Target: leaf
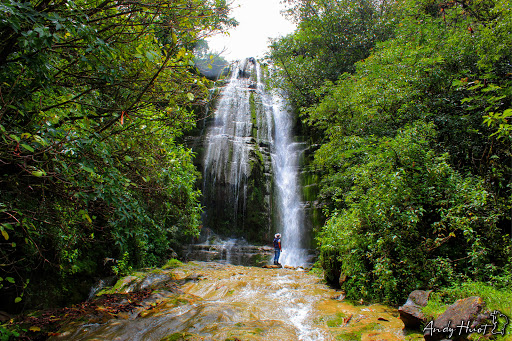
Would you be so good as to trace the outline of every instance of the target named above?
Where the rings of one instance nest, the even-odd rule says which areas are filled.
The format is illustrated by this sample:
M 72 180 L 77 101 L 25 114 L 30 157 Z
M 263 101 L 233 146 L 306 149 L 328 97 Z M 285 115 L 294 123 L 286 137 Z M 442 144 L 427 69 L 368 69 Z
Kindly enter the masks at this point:
M 14 278 L 10 277 L 6 277 L 5 280 L 12 284 L 16 283 L 15 282 Z
M 153 53 L 155 52 L 152 51 L 147 51 L 145 54 L 147 59 L 152 62 L 154 61 L 155 57 Z
M 41 170 L 37 170 L 39 171 L 35 171 L 31 172 L 31 174 L 37 177 L 41 177 L 47 174 L 45 173 L 47 172 L 45 172 Z
M 87 219 L 86 220 L 90 223 L 92 223 L 92 219 L 90 217 L 86 212 L 85 214 L 84 212 L 83 217 Z
M 9 236 L 7 232 L 8 231 L 6 231 L 2 229 L 1 232 L 1 233 L 5 239 L 5 240 L 9 240 Z
M 28 329 L 33 332 L 37 332 L 41 331 L 41 328 L 36 326 L 32 326 Z
M 194 94 L 190 93 L 187 93 L 187 98 L 191 101 L 193 101 L 195 98 Z
M 18 303 L 22 301 L 22 298 L 20 297 L 16 297 L 14 301 L 16 303 Z
M 83 170 L 84 170 L 92 174 L 96 173 L 94 171 L 94 170 L 86 166 L 82 166 Z
M 34 152 L 34 149 L 30 146 L 26 144 L 21 144 L 22 147 L 31 152 Z
M 124 158 L 125 161 L 129 162 L 133 161 L 133 158 L 127 155 L 125 155 Z

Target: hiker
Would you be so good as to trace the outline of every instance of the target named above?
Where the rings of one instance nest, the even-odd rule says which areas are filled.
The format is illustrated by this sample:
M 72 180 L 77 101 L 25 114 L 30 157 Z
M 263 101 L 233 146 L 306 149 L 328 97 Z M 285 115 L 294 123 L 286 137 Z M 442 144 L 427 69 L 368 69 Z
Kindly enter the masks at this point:
M 276 233 L 275 236 L 274 241 L 273 241 L 275 253 L 274 260 L 274 265 L 280 265 L 279 260 L 280 255 L 281 251 L 281 235 L 280 233 Z

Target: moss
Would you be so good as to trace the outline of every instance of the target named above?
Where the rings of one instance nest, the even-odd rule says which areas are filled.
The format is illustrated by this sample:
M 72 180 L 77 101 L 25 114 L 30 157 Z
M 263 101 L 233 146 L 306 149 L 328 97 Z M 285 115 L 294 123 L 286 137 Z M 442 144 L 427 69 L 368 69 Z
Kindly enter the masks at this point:
M 182 262 L 178 260 L 173 258 L 174 259 L 170 259 L 162 268 L 162 269 L 177 268 L 183 266 L 183 264 Z
M 323 318 L 323 319 L 326 323 L 328 327 L 339 327 L 344 325 L 347 315 L 342 312 L 339 312 L 334 315 L 330 315 Z
M 160 340 L 163 341 L 171 341 L 188 340 L 195 336 L 194 335 L 187 333 L 172 333 L 174 334 L 165 337 Z
M 250 110 L 252 125 L 252 130 L 251 135 L 256 138 L 257 136 L 257 131 L 258 127 L 257 122 L 257 107 L 255 97 L 255 92 L 251 91 L 250 94 L 249 98 Z
M 374 331 L 379 329 L 382 327 L 377 323 L 371 323 L 369 324 L 364 326 L 356 330 L 344 333 L 340 333 L 336 335 L 336 339 L 338 340 L 349 341 L 358 341 L 362 340 L 362 335 L 367 332 Z
M 424 338 L 423 333 L 419 333 L 415 331 L 405 331 L 405 340 L 408 341 L 424 341 Z

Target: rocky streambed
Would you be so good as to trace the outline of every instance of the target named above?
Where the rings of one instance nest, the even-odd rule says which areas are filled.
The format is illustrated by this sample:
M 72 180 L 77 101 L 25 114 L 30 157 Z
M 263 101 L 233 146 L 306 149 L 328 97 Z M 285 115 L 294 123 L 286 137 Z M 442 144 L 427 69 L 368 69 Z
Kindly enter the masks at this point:
M 137 273 L 120 279 L 114 287 L 103 290 L 96 299 L 99 303 L 87 315 L 72 319 L 49 334 L 52 340 L 268 340 L 405 340 L 402 323 L 396 309 L 380 305 L 366 305 L 354 304 L 340 299 L 340 293 L 323 284 L 320 277 L 302 270 L 288 269 L 269 269 L 208 262 L 190 262 L 176 267 Z M 117 308 L 102 302 L 102 297 L 117 297 Z

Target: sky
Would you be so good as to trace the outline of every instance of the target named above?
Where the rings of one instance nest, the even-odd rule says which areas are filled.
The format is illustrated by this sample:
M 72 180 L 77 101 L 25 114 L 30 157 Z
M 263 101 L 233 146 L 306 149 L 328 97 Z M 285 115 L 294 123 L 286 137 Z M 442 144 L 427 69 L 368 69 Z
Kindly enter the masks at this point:
M 228 60 L 233 60 L 242 59 L 248 57 L 263 57 L 269 43 L 268 39 L 280 37 L 292 32 L 295 28 L 294 24 L 287 20 L 280 12 L 284 7 L 279 0 L 234 0 L 231 16 L 235 18 L 239 23 L 236 28 L 229 30 L 229 35 L 218 35 L 208 39 L 208 43 L 211 50 L 217 52 L 226 51 L 221 55 Z

